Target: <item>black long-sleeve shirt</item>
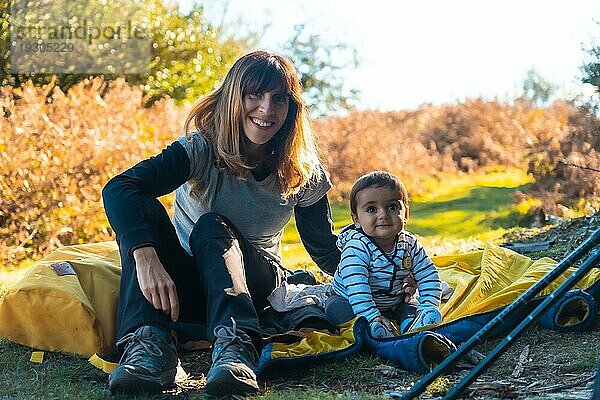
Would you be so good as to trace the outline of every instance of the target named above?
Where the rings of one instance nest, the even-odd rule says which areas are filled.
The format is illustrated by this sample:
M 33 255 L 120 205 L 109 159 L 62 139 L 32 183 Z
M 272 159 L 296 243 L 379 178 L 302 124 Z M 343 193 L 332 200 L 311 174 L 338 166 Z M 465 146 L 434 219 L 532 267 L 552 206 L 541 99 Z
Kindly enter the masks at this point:
M 122 247 L 130 253 L 136 248 L 146 245 L 155 245 L 154 240 L 142 214 L 142 196 L 147 195 L 157 197 L 170 193 L 184 185 L 191 177 L 192 162 L 188 153 L 180 141 L 176 141 L 167 147 L 159 154 L 141 162 L 113 178 L 107 183 L 102 192 L 105 210 L 111 225 Z M 336 245 L 336 237 L 333 230 L 330 208 L 326 194 L 320 200 L 306 207 L 294 206 L 294 211 L 297 228 L 303 244 L 311 257 L 322 271 L 332 275 L 339 264 L 340 252 Z

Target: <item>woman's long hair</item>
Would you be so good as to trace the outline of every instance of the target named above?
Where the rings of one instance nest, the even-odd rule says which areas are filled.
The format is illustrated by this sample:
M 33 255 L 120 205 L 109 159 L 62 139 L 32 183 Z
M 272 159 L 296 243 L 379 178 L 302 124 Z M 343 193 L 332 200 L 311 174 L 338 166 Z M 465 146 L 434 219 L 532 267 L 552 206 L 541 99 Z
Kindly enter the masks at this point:
M 311 179 L 319 163 L 318 154 L 309 125 L 305 104 L 301 98 L 301 85 L 296 70 L 287 58 L 264 51 L 256 51 L 245 55 L 238 59 L 226 75 L 220 86 L 196 102 L 185 122 L 185 132 L 188 139 L 191 135 L 189 128 L 192 122 L 195 129 L 200 131 L 212 145 L 217 164 L 234 176 L 244 179 L 253 167 L 247 165 L 243 152 L 243 130 L 242 123 L 244 94 L 269 91 L 280 88 L 289 96 L 289 109 L 284 123 L 278 132 L 271 139 L 275 167 L 282 186 L 282 196 L 288 196 L 296 192 Z

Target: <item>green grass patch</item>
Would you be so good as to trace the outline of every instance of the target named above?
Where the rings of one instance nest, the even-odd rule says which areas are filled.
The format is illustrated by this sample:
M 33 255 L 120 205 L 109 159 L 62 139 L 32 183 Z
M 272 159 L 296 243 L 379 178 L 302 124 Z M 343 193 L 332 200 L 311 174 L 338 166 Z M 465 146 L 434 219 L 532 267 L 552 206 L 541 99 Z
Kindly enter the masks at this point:
M 103 399 L 108 397 L 110 393 L 106 384 L 106 375 L 83 359 L 58 353 L 46 352 L 43 363 L 35 364 L 30 362 L 31 349 L 4 340 L 0 340 L 0 391 L 0 398 L 15 399 L 38 399 L 42 398 L 51 399 L 75 398 L 80 399 Z
M 515 202 L 514 194 L 516 190 L 524 191 L 531 182 L 531 177 L 521 171 L 515 170 L 496 172 L 474 177 L 460 177 L 453 179 L 444 180 L 438 183 L 439 187 L 434 189 L 430 193 L 416 197 L 411 206 L 411 214 L 407 229 L 424 237 L 435 237 L 447 239 L 462 239 L 476 237 L 483 241 L 489 241 L 500 237 L 507 229 L 518 225 L 520 216 L 524 215 L 529 208 L 522 204 L 518 208 Z
M 431 254 L 449 254 L 453 252 L 470 250 L 488 241 L 496 240 L 507 230 L 517 225 L 519 220 L 536 202 L 514 203 L 514 191 L 524 189 L 531 181 L 526 174 L 516 171 L 507 171 L 472 177 L 464 176 L 426 184 L 428 191 L 415 197 L 411 206 L 411 217 L 406 229 L 422 236 L 424 245 Z M 384 372 L 387 362 L 371 355 L 360 354 L 348 360 L 279 372 L 277 376 L 262 379 L 262 394 L 252 398 L 277 400 L 330 399 L 385 399 L 385 392 L 406 388 L 418 379 L 418 375 L 398 370 L 395 376 L 387 376 Z M 47 352 L 43 364 L 33 364 L 29 360 L 32 350 L 0 339 L 0 398 L 19 399 L 58 398 L 98 399 L 110 397 L 107 385 L 107 375 L 93 367 L 85 360 L 73 356 Z M 573 357 L 577 347 L 595 345 L 596 340 L 587 338 L 583 332 L 577 340 L 565 339 L 560 343 L 568 351 L 552 360 L 556 372 L 579 372 L 595 368 L 597 350 L 577 359 Z M 317 270 L 301 243 L 293 219 L 285 228 L 282 244 L 284 263 L 292 269 L 301 267 Z M 516 347 L 492 367 L 490 371 L 499 372 L 504 376 L 512 371 L 520 347 Z M 348 206 L 344 204 L 332 204 L 332 213 L 336 231 L 351 222 Z M 154 398 L 174 398 L 203 399 L 207 397 L 201 388 L 193 389 L 180 389 L 179 393 L 167 393 Z M 0 271 L 0 293 L 23 273 L 25 268 L 18 271 Z M 428 388 L 429 395 L 441 394 L 447 390 L 449 380 L 443 377 Z M 533 332 L 524 336 L 533 336 L 536 344 L 552 346 L 553 340 L 546 340 L 547 332 Z M 549 354 L 549 349 L 540 349 L 540 354 Z
M 423 237 L 423 243 L 432 254 L 448 254 L 452 252 L 464 251 L 483 246 L 485 242 L 492 242 L 498 239 L 509 229 L 518 225 L 521 219 L 537 201 L 532 201 L 516 203 L 514 195 L 517 190 L 524 191 L 533 179 L 525 173 L 517 170 L 491 172 L 484 175 L 451 177 L 429 181 L 424 185 L 426 193 L 415 197 L 410 206 L 410 217 L 406 229 Z M 308 268 L 316 270 L 316 266 L 312 261 L 302 245 L 293 219 L 285 228 L 282 244 L 282 254 L 284 262 L 289 268 Z M 332 204 L 332 212 L 336 233 L 341 228 L 351 223 L 349 206 L 345 204 Z
M 296 226 L 295 219 L 293 218 L 285 227 L 282 242 L 282 256 L 284 264 L 290 269 L 307 268 L 317 270 L 317 268 L 302 244 Z M 343 227 L 351 223 L 352 221 L 350 216 L 349 207 L 343 204 L 331 204 L 332 217 L 336 233 Z

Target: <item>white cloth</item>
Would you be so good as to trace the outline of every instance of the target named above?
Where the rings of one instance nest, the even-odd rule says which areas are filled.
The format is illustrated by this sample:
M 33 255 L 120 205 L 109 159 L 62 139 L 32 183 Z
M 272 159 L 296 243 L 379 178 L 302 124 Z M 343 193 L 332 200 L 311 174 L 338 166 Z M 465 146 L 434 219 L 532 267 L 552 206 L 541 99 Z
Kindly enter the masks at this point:
M 274 310 L 278 312 L 283 312 L 309 305 L 316 305 L 324 309 L 325 300 L 329 297 L 332 292 L 332 288 L 330 284 L 311 285 L 301 284 L 290 284 L 284 281 L 281 285 L 274 289 L 271 294 L 267 298 Z

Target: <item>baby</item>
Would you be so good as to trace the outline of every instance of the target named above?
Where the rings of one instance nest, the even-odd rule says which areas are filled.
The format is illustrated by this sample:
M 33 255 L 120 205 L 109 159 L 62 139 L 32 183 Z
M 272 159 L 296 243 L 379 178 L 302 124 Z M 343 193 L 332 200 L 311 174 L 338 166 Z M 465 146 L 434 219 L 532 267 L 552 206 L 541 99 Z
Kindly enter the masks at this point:
M 414 235 L 403 229 L 409 214 L 409 199 L 405 186 L 393 175 L 387 172 L 376 171 L 360 177 L 353 186 L 350 196 L 351 216 L 354 224 L 344 228 L 338 235 L 338 244 L 342 252 L 342 258 L 334 275 L 333 286 L 334 293 L 326 302 L 326 315 L 337 324 L 345 322 L 356 316 L 363 316 L 370 322 L 371 336 L 379 338 L 389 337 L 427 326 L 437 324 L 442 320 L 438 309 L 441 297 L 441 282 L 436 268 Z M 404 294 L 403 286 L 408 278 L 416 280 L 419 295 L 418 300 Z

